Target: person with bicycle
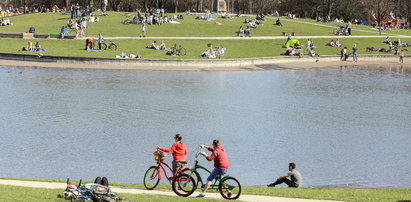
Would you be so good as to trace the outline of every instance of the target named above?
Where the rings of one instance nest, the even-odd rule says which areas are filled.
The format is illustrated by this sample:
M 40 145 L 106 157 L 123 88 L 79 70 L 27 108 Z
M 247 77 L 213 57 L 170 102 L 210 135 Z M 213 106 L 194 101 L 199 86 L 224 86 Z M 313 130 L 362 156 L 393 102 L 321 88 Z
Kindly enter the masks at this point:
M 181 142 L 182 138 L 182 135 L 180 134 L 176 134 L 174 138 L 175 142 L 170 148 L 163 148 L 159 146 L 156 148 L 164 152 L 172 152 L 173 157 L 172 166 L 173 173 L 176 173 L 178 168 L 180 165 L 181 161 L 186 161 L 185 158 L 185 157 L 187 154 L 187 149 L 185 144 Z
M 213 153 L 210 155 L 208 155 L 203 151 L 199 153 L 204 156 L 208 161 L 210 161 L 214 160 L 214 168 L 210 175 L 207 179 L 207 182 L 204 188 L 201 193 L 196 197 L 199 198 L 205 197 L 205 194 L 207 190 L 211 185 L 213 180 L 219 175 L 222 175 L 226 173 L 229 167 L 229 163 L 224 147 L 220 145 L 220 141 L 216 139 L 214 140 L 213 141 L 213 147 L 205 146 L 207 145 L 203 145 L 199 146 L 202 148 L 206 148 Z
M 289 167 L 288 168 L 290 172 L 279 177 L 274 183 L 267 185 L 269 187 L 274 187 L 279 184 L 284 183 L 288 185 L 290 187 L 294 187 L 296 188 L 301 186 L 302 184 L 302 178 L 300 173 L 296 168 L 296 167 L 295 163 L 289 163 Z M 290 179 L 287 178 L 289 177 Z
M 98 36 L 98 41 L 97 39 L 99 50 L 102 50 L 102 44 L 104 41 L 104 39 L 101 33 L 99 33 Z

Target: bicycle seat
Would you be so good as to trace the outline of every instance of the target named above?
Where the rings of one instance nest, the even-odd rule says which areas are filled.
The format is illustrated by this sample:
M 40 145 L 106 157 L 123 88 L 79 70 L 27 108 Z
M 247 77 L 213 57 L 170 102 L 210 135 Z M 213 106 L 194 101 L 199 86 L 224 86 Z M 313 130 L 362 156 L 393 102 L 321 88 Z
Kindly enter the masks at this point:
M 177 161 L 178 163 L 183 164 L 187 164 L 189 162 L 185 160 L 180 160 L 182 161 Z

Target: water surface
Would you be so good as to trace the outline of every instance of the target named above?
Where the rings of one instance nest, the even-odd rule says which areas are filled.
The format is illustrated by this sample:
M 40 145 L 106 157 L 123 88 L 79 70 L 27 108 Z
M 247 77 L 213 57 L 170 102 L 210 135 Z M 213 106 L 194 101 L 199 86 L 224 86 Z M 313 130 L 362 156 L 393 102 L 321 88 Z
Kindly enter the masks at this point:
M 188 160 L 192 163 L 199 144 L 211 144 L 213 139 L 220 139 L 228 154 L 230 162 L 230 174 L 237 177 L 244 185 L 266 185 L 285 172 L 289 162 L 295 162 L 302 175 L 304 186 L 340 186 L 385 187 L 411 187 L 411 177 L 408 172 L 411 165 L 411 73 L 396 66 L 389 68 L 337 67 L 297 70 L 218 72 L 101 70 L 59 69 L 2 66 L 0 70 L 0 128 L 1 134 L 0 177 L 55 179 L 69 178 L 91 180 L 98 176 L 107 176 L 110 181 L 140 183 L 146 169 L 155 163 L 151 154 L 157 145 L 165 147 L 171 146 L 174 134 L 182 133 L 189 150 Z M 211 168 L 213 164 L 202 159 L 201 163 Z M 167 160 L 171 162 L 171 154 Z

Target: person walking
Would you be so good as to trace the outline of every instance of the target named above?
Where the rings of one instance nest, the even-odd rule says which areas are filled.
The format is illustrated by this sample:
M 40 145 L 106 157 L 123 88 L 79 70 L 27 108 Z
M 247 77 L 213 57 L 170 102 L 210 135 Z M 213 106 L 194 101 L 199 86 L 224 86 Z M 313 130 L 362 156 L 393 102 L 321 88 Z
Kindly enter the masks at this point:
M 268 185 L 266 186 L 271 187 L 275 187 L 275 186 L 280 184 L 283 183 L 287 184 L 290 187 L 294 187 L 296 188 L 301 186 L 302 184 L 302 177 L 300 173 L 296 168 L 296 167 L 295 163 L 289 163 L 289 164 L 288 168 L 290 172 L 279 177 L 275 182 Z
M 97 40 L 99 48 L 99 50 L 102 50 L 102 44 L 104 41 L 104 39 L 101 33 L 99 33 L 98 36 L 98 40 Z
M 358 61 L 358 49 L 355 43 L 353 49 L 352 47 L 353 53 L 353 61 L 356 62 Z
M 187 149 L 185 144 L 181 142 L 183 136 L 180 134 L 176 134 L 174 138 L 175 143 L 169 148 L 163 148 L 159 146 L 156 148 L 164 152 L 172 152 L 173 158 L 172 165 L 173 173 L 176 173 L 178 168 L 179 166 L 180 168 L 181 163 L 186 163 L 185 157 L 187 154 Z
M 206 192 L 211 185 L 212 181 L 219 175 L 222 175 L 226 173 L 229 167 L 229 163 L 224 147 L 221 146 L 219 140 L 215 139 L 212 143 L 213 147 L 205 146 L 207 145 L 203 145 L 199 146 L 202 148 L 206 148 L 213 153 L 209 156 L 203 151 L 199 153 L 204 156 L 208 161 L 210 161 L 214 160 L 214 168 L 207 179 L 207 182 L 204 188 L 201 193 L 197 196 L 197 198 L 201 198 L 206 196 Z
M 350 37 L 351 35 L 351 29 L 352 25 L 351 21 L 348 21 L 348 23 L 346 27 L 347 32 Z
M 145 38 L 146 36 L 146 24 L 144 23 L 143 22 L 140 36 L 140 38 L 143 37 Z
M 399 55 L 400 55 L 399 63 L 400 62 L 402 64 L 404 60 L 404 54 L 405 56 L 404 50 L 401 50 Z

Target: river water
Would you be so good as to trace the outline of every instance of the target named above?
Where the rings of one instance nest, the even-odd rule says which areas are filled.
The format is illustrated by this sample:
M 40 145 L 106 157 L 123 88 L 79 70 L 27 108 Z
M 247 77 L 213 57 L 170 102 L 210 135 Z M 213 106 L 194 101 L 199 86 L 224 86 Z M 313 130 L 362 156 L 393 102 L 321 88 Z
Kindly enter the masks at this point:
M 243 185 L 266 185 L 282 174 L 286 173 L 288 162 L 295 162 L 302 175 L 304 186 L 404 187 L 411 187 L 411 176 L 409 172 L 411 165 L 411 70 L 397 67 L 336 67 L 295 70 L 287 69 L 262 71 L 203 72 L 64 69 L 2 66 L 0 70 L 0 131 L 1 136 L 0 159 L 0 177 L 55 179 L 75 179 L 92 180 L 97 176 L 107 176 L 110 181 L 141 183 L 145 170 L 155 162 L 151 153 L 159 145 L 165 147 L 171 146 L 174 134 L 182 133 L 189 152 L 187 159 L 192 163 L 199 144 L 211 145 L 212 139 L 220 139 L 227 152 L 230 162 L 229 174 L 238 178 Z M 201 158 L 200 163 L 210 168 L 214 165 Z M 166 161 L 173 159 L 170 154 Z

